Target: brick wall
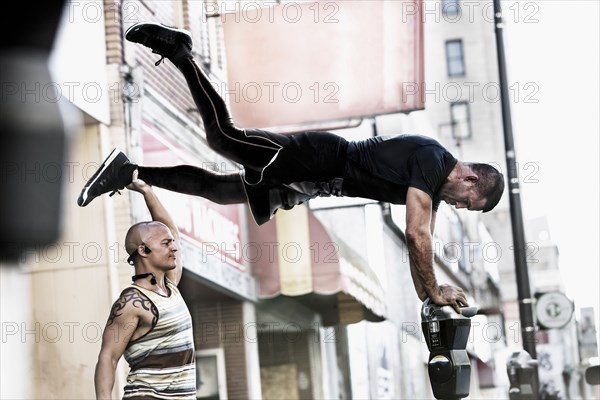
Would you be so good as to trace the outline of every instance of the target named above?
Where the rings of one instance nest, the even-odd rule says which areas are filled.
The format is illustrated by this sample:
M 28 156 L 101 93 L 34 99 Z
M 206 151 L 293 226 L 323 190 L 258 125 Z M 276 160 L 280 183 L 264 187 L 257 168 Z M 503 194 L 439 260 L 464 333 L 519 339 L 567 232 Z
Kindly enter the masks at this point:
M 248 399 L 245 353 L 245 332 L 243 324 L 242 303 L 238 301 L 232 300 L 188 304 L 194 323 L 194 338 L 196 349 L 201 350 L 217 348 L 224 348 L 225 364 L 227 379 L 227 391 L 229 399 Z
M 176 20 L 188 21 L 190 17 L 188 0 L 176 0 L 183 1 L 182 7 L 177 7 L 174 1 L 136 1 L 104 0 L 106 43 L 107 54 L 106 59 L 107 66 L 108 86 L 111 91 L 110 106 L 111 123 L 108 132 L 108 147 L 118 147 L 126 152 L 130 151 L 128 134 L 125 124 L 126 106 L 122 98 L 122 90 L 125 86 L 122 70 L 124 66 L 128 66 L 130 71 L 140 69 L 144 71 L 140 74 L 135 74 L 136 78 L 142 76 L 143 82 L 135 82 L 140 87 L 152 89 L 165 99 L 170 100 L 164 107 L 176 110 L 191 117 L 192 120 L 199 120 L 196 113 L 190 115 L 189 110 L 195 107 L 186 83 L 181 73 L 167 60 L 157 67 L 153 64 L 161 57 L 142 45 L 124 41 L 124 31 L 134 23 L 147 21 L 163 23 L 174 27 Z M 123 261 L 126 257 L 122 244 L 126 231 L 133 222 L 129 201 L 131 194 L 125 190 L 122 196 L 114 196 L 112 202 L 115 225 L 114 235 L 119 245 L 119 286 L 123 287 L 131 282 L 132 269 Z M 178 9 L 183 11 L 183 18 L 177 18 Z M 140 105 L 143 109 L 143 93 L 138 93 L 142 96 Z
M 121 27 L 122 17 L 120 12 L 121 5 L 121 1 L 117 0 L 104 0 L 105 20 L 106 41 L 107 51 L 107 64 L 121 64 L 123 47 L 121 38 L 123 33 Z
M 133 73 L 137 77 L 143 77 L 143 82 L 135 82 L 142 87 L 151 89 L 168 102 L 164 107 L 189 116 L 192 121 L 199 121 L 198 114 L 194 111 L 196 108 L 184 78 L 174 65 L 167 60 L 157 67 L 153 64 L 161 57 L 144 46 L 124 41 L 125 30 L 135 23 L 145 21 L 162 23 L 174 27 L 178 21 L 183 21 L 183 28 L 190 30 L 195 43 L 199 43 L 202 18 L 202 9 L 199 1 L 177 0 L 180 4 L 168 0 L 154 1 L 140 1 L 104 0 L 107 59 L 107 71 L 109 78 L 109 87 L 123 87 L 122 70 L 137 71 L 141 69 L 143 73 Z M 233 399 L 244 399 L 248 398 L 244 333 L 243 325 L 242 302 L 233 301 L 213 301 L 188 305 L 194 321 L 195 342 L 197 350 L 220 348 L 224 348 L 228 398 Z M 130 192 L 124 191 L 122 196 L 113 196 L 112 211 L 114 218 L 114 234 L 119 244 L 119 285 L 121 289 L 131 282 L 132 269 L 123 261 L 126 257 L 122 244 L 126 231 L 133 222 L 129 200 Z M 109 145 L 127 151 L 129 138 L 125 125 L 126 107 L 118 92 L 111 103 L 111 123 L 108 136 Z M 140 105 L 144 107 L 143 92 Z
M 178 8 L 173 1 L 128 1 L 120 8 L 120 2 L 105 0 L 107 45 L 107 64 L 121 64 L 125 59 L 131 68 L 143 68 L 144 87 L 150 87 L 163 97 L 169 100 L 169 107 L 174 107 L 179 111 L 185 114 L 189 114 L 189 109 L 195 109 L 188 87 L 181 73 L 167 60 L 157 67 L 153 64 L 161 58 L 143 45 L 125 42 L 123 36 L 126 29 L 134 23 L 139 22 L 156 22 L 171 26 L 176 26 Z M 183 2 L 182 8 L 183 12 L 183 21 L 187 21 L 191 18 L 201 18 L 201 16 L 189 16 L 188 0 L 178 0 Z M 127 52 L 125 58 L 121 57 L 121 51 Z

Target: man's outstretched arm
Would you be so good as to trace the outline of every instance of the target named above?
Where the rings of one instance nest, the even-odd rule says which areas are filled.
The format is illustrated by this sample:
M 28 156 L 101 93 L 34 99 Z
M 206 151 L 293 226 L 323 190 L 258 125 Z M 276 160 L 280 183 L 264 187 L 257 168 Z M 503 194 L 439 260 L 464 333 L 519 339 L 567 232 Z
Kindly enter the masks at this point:
M 460 314 L 460 305 L 468 305 L 462 289 L 449 285 L 438 285 L 433 266 L 432 231 L 434 227 L 432 207 L 432 200 L 426 193 L 418 189 L 410 187 L 407 194 L 406 209 L 406 235 L 410 261 L 411 274 L 417 295 L 423 302 L 428 296 L 435 304 L 442 305 L 450 304 Z
M 175 222 L 167 210 L 158 198 L 152 189 L 152 187 L 138 178 L 137 171 L 133 172 L 133 179 L 131 184 L 127 186 L 128 189 L 136 191 L 142 194 L 153 221 L 157 221 L 166 225 L 171 232 L 178 250 L 176 261 L 176 268 L 166 273 L 167 278 L 176 285 L 179 283 L 182 275 L 182 268 L 181 245 L 179 231 Z

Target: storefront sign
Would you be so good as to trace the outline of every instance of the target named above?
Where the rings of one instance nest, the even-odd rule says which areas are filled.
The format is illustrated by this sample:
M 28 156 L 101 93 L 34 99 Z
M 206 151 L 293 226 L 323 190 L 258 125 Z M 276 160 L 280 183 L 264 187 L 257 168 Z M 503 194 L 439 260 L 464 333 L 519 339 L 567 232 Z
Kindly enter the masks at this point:
M 170 212 L 178 227 L 182 240 L 182 258 L 186 269 L 213 283 L 250 300 L 256 300 L 254 280 L 247 271 L 243 260 L 240 221 L 241 205 L 219 205 L 198 196 L 186 195 L 158 188 L 154 189 Z M 143 165 L 161 167 L 183 165 L 205 166 L 205 164 L 179 143 L 163 134 L 153 123 L 150 117 L 144 119 L 142 133 Z
M 256 301 L 255 283 L 254 279 L 246 272 L 229 266 L 222 254 L 213 252 L 209 247 L 196 244 L 194 244 L 188 239 L 184 237 L 182 241 L 182 250 L 184 263 L 184 267 L 188 270 L 207 280 L 232 292 L 248 300 Z

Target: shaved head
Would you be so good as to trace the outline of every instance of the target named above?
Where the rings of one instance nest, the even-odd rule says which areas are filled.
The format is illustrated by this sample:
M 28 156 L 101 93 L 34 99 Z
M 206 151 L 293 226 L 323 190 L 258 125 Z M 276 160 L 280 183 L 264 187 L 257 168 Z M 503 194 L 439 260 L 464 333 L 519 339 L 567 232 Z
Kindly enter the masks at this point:
M 158 233 L 157 228 L 159 228 L 159 230 L 164 232 L 164 228 L 168 229 L 167 226 L 160 222 L 154 221 L 146 221 L 135 224 L 131 226 L 126 235 L 125 240 L 125 247 L 128 254 L 130 254 L 135 251 L 140 244 L 149 242 L 155 233 Z

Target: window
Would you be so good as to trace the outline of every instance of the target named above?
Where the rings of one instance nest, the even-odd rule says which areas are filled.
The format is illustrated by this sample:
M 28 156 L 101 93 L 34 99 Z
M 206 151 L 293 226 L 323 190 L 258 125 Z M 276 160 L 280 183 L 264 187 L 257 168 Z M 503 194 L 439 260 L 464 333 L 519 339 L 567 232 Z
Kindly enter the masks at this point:
M 455 102 L 450 105 L 451 123 L 452 131 L 452 135 L 455 139 L 459 140 L 468 139 L 471 137 L 470 116 L 469 104 L 466 102 Z
M 463 49 L 463 43 L 461 39 L 451 40 L 446 42 L 446 56 L 447 62 L 448 76 L 452 77 L 455 76 L 464 76 L 465 74 L 464 58 Z
M 225 62 L 224 39 L 223 35 L 222 16 L 221 12 L 228 10 L 217 0 L 202 0 L 200 4 L 204 7 L 203 12 L 203 20 L 201 21 L 200 42 L 196 47 L 198 57 L 203 64 L 203 66 L 219 79 L 224 80 L 226 66 Z
M 444 15 L 454 16 L 460 13 L 460 1 L 458 0 L 442 0 L 442 11 Z
M 200 25 L 200 42 L 195 48 L 198 53 L 198 57 L 204 66 L 209 70 L 211 66 L 211 44 L 210 24 L 212 24 L 211 20 L 215 18 L 215 14 L 211 11 L 216 9 L 214 2 L 209 2 L 209 0 L 202 0 L 202 19 Z
M 196 350 L 196 384 L 197 388 L 196 399 L 205 399 L 216 400 L 227 399 L 226 375 L 224 351 L 221 347 L 216 349 Z

